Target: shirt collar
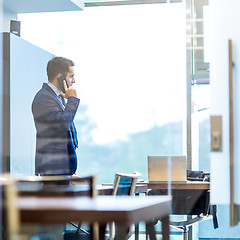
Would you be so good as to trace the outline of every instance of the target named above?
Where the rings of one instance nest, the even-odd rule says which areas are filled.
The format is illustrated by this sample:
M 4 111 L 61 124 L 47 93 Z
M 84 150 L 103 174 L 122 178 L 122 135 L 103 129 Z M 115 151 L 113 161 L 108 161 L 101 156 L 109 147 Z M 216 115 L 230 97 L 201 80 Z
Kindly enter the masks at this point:
M 57 96 L 59 96 L 61 93 L 61 91 L 55 86 L 50 82 L 47 83 L 50 88 L 54 91 Z

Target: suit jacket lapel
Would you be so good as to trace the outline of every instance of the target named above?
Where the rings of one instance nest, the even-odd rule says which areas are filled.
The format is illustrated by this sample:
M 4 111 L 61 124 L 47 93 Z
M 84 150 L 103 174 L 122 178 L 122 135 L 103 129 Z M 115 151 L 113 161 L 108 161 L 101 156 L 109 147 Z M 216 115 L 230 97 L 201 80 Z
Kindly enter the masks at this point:
M 56 94 L 48 85 L 49 84 L 44 83 L 43 85 L 43 89 L 44 88 L 51 93 L 57 102 L 59 106 L 59 108 L 63 111 L 64 111 L 64 107 L 63 104 L 60 99 Z M 77 132 L 75 127 L 74 123 L 74 121 L 70 127 L 70 131 L 72 132 L 72 136 L 75 147 L 77 148 L 78 146 Z
M 51 93 L 52 96 L 54 97 L 58 104 L 59 108 L 63 111 L 64 111 L 64 105 L 63 107 L 62 103 L 60 99 L 56 94 L 51 88 L 52 87 L 47 86 L 49 85 L 45 83 L 43 84 L 43 88 L 44 88 Z

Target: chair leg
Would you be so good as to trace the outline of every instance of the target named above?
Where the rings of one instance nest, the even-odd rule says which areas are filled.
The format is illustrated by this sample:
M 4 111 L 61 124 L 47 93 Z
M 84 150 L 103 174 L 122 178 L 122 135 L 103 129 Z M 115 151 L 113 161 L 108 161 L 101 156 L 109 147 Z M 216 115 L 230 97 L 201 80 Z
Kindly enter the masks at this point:
M 99 240 L 104 240 L 105 238 L 106 228 L 106 224 L 102 224 L 104 225 L 99 225 Z
M 145 230 L 146 228 L 145 233 L 145 239 L 148 240 L 148 227 L 146 223 Z
M 76 233 L 79 234 L 80 229 L 81 225 L 81 223 L 78 223 L 77 229 Z
M 127 240 L 127 236 L 128 228 L 129 227 L 123 226 L 118 225 L 116 233 L 116 238 L 114 239 L 119 240 Z
M 189 228 L 185 227 L 183 229 L 183 240 L 188 240 L 188 229 Z
M 109 240 L 111 240 L 115 238 L 115 231 L 116 231 L 115 227 L 115 223 L 114 222 L 110 222 L 112 223 L 109 223 Z
M 150 222 L 146 223 L 146 229 L 148 230 L 146 230 L 149 236 L 150 240 L 156 240 L 156 236 L 153 222 Z
M 139 240 L 139 223 L 138 223 L 136 224 L 135 225 L 135 240 Z
M 161 219 L 162 225 L 162 239 L 165 240 L 169 240 L 170 231 L 169 228 L 169 216 L 167 216 Z

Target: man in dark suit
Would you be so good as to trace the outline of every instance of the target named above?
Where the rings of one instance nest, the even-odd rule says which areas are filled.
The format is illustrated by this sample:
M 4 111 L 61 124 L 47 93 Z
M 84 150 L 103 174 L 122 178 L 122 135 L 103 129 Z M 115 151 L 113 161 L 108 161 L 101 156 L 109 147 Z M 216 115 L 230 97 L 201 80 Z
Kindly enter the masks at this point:
M 48 83 L 44 83 L 42 87 L 37 94 L 36 94 L 32 104 L 32 111 L 37 133 L 36 138 L 35 174 L 43 176 L 50 175 L 71 175 L 75 173 L 77 168 L 77 163 L 76 148 L 78 147 L 78 143 L 76 129 L 73 121 L 79 105 L 80 101 L 77 97 L 77 92 L 71 85 L 75 83 L 74 72 L 74 63 L 68 59 L 60 57 L 56 57 L 49 61 L 47 67 Z M 64 82 L 62 87 L 58 80 Z M 64 81 L 60 80 L 63 76 Z

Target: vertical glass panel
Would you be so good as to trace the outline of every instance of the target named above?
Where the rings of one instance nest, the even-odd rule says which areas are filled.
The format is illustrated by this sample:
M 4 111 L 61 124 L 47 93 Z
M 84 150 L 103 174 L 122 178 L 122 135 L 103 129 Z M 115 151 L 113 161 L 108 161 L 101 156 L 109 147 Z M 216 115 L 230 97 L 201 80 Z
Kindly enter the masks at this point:
M 206 172 L 210 172 L 210 115 L 210 84 L 202 85 L 193 85 L 193 92 L 194 112 L 192 117 L 193 119 L 192 123 L 193 125 L 193 138 L 192 142 L 193 148 L 193 170 L 200 170 Z
M 158 4 L 85 8 L 84 12 L 29 14 L 18 15 L 22 23 L 22 37 L 54 54 L 70 58 L 75 62 L 76 84 L 81 103 L 75 119 L 79 139 L 78 158 L 78 175 L 96 174 L 99 182 L 113 182 L 115 172 L 128 172 L 137 171 L 142 173 L 142 178 L 147 179 L 147 155 L 181 155 L 185 153 L 184 145 L 185 141 L 184 129 L 186 110 L 185 85 L 186 53 L 185 32 L 185 6 L 181 3 L 174 4 Z
M 3 2 L 4 1 L 0 0 L 0 48 L 3 49 Z M 0 94 L 1 102 L 3 101 L 3 94 L 2 90 L 3 82 L 3 51 L 0 51 L 0 81 L 1 85 L 0 90 Z M 1 134 L 0 139 L 0 155 L 3 156 L 2 152 L 3 140 L 3 133 L 2 129 L 3 121 L 3 110 L 2 105 L 1 103 L 0 109 L 0 130 Z M 0 225 L 2 226 L 3 224 L 3 220 L 2 222 L 3 216 L 2 217 L 2 212 L 1 210 L 0 217 Z M 2 168 L 3 162 L 2 164 L 2 159 L 1 157 L 0 164 L 0 173 L 2 173 Z M 1 193 L 0 203 L 1 207 L 3 205 L 2 200 L 2 191 Z M 3 232 L 1 227 L 1 230 L 0 228 L 1 233 Z M 2 234 L 1 235 L 2 237 Z
M 3 2 L 4 1 L 0 0 L 0 48 L 3 49 Z M 0 51 L 0 73 L 3 73 L 3 51 Z M 2 89 L 3 78 L 3 74 L 0 74 L 0 84 L 1 82 L 0 93 L 1 99 L 3 98 Z M 1 114 L 0 115 L 1 116 L 0 121 L 0 126 L 2 126 L 3 122 L 3 116 L 2 112 L 3 112 L 2 106 L 1 104 L 0 110 Z M 2 139 L 3 137 L 1 133 L 0 142 L 0 153 L 2 156 L 2 143 L 3 145 Z M 0 172 L 2 172 L 2 159 L 0 162 Z M 2 127 L 0 127 L 1 132 L 2 134 Z

